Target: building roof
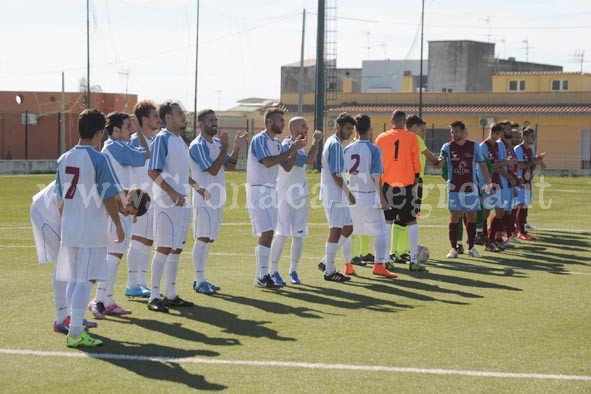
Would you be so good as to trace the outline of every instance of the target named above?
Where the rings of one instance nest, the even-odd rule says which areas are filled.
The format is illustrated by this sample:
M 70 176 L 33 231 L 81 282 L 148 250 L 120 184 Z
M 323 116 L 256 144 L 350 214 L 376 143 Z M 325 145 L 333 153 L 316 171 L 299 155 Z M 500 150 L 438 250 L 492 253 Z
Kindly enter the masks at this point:
M 591 105 L 572 104 L 558 105 L 493 105 L 471 105 L 455 104 L 453 105 L 423 105 L 423 112 L 433 114 L 437 113 L 454 114 L 473 114 L 477 115 L 486 114 L 529 113 L 542 114 L 591 114 Z M 370 113 L 391 113 L 396 110 L 400 110 L 410 113 L 414 113 L 418 112 L 418 105 L 410 105 L 406 104 L 398 105 L 372 105 L 355 104 L 351 105 L 345 105 L 329 106 L 328 112 Z M 303 111 L 308 113 L 314 110 L 314 105 L 304 105 Z M 297 112 L 297 106 L 293 105 L 285 105 L 289 112 Z
M 575 72 L 553 71 L 524 71 L 520 72 L 498 72 L 492 75 L 591 75 L 590 73 Z
M 316 62 L 315 58 L 313 59 L 305 59 L 304 62 L 304 67 L 310 67 L 315 66 Z M 299 61 L 288 64 L 281 66 L 284 67 L 300 67 L 300 61 L 298 60 Z

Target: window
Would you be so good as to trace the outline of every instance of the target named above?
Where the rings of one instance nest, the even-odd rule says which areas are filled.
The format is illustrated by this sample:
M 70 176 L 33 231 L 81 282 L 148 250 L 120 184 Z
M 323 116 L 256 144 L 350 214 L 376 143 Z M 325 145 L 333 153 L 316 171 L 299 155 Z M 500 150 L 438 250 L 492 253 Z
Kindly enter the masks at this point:
M 525 80 L 510 80 L 509 83 L 509 91 L 525 91 L 526 83 L 525 85 Z
M 551 90 L 554 91 L 567 91 L 568 89 L 568 80 L 552 80 L 551 83 Z

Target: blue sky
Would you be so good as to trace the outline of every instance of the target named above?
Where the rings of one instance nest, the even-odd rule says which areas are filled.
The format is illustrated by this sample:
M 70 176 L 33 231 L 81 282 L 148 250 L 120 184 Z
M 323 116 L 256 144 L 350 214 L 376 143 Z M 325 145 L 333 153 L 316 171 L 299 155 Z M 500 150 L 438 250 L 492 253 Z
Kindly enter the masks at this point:
M 299 61 L 302 8 L 308 10 L 306 49 L 306 58 L 315 57 L 316 0 L 269 1 L 201 0 L 200 14 L 199 85 L 198 108 L 228 108 L 241 98 L 255 96 L 278 98 L 280 91 L 280 65 Z M 159 101 L 169 98 L 181 100 L 189 109 L 193 107 L 196 0 L 91 0 L 91 83 L 100 85 L 106 92 L 124 92 L 127 83 L 128 92 Z M 573 55 L 576 51 L 585 51 L 584 70 L 591 73 L 591 3 L 587 0 L 570 0 L 508 1 L 426 0 L 425 40 L 467 39 L 497 42 L 496 53 L 499 57 L 515 56 L 518 60 L 526 60 L 525 40 L 529 40 L 529 61 L 563 65 L 566 71 L 578 71 L 580 66 Z M 61 90 L 61 70 L 66 72 L 66 90 L 77 90 L 79 80 L 86 75 L 86 2 L 82 0 L 22 0 L 0 3 L 0 13 L 3 17 L 0 34 L 3 50 L 0 56 L 0 90 Z M 420 45 L 418 34 L 421 1 L 377 0 L 338 0 L 337 45 L 339 67 L 361 67 L 361 60 L 418 58 Z

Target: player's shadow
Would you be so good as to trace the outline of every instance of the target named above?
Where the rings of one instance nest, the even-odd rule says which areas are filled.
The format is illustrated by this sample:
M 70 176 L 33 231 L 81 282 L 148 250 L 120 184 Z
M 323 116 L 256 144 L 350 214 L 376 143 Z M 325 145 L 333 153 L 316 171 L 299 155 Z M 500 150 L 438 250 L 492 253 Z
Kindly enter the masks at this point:
M 88 351 L 89 356 L 125 369 L 144 378 L 159 381 L 168 381 L 174 383 L 183 384 L 192 389 L 208 391 L 219 391 L 229 388 L 224 385 L 208 382 L 204 376 L 199 374 L 193 374 L 184 369 L 182 364 L 173 359 L 196 357 L 215 357 L 221 355 L 216 352 L 204 350 L 185 350 L 157 344 L 143 344 L 131 342 L 120 342 L 93 334 L 93 336 L 104 341 L 105 346 L 101 348 L 93 348 Z M 113 349 L 117 349 L 117 354 L 110 353 Z
M 515 291 L 522 291 L 522 289 L 497 283 L 479 280 L 452 275 L 447 275 L 439 273 L 429 272 L 425 273 L 412 273 L 414 277 L 421 277 L 439 282 L 449 283 L 450 284 L 467 287 Z M 420 281 L 400 281 L 401 286 L 407 285 L 408 287 L 422 289 L 424 286 L 424 290 L 439 291 L 453 293 L 474 298 L 481 298 L 480 295 L 454 291 L 447 289 L 442 289 L 438 286 L 431 285 Z
M 591 232 L 579 233 L 563 233 L 557 234 L 556 232 L 540 231 L 536 231 L 535 233 L 531 233 L 537 238 L 534 243 L 546 243 L 555 247 L 563 245 L 582 248 L 581 251 L 589 251 L 591 248 Z
M 440 260 L 436 261 L 430 260 L 428 265 L 442 269 L 455 272 L 479 274 L 492 276 L 503 277 L 528 278 L 528 276 L 522 272 L 516 270 L 512 268 L 498 267 L 493 267 L 486 265 L 480 265 L 458 262 L 446 261 Z
M 125 322 L 131 324 L 135 327 L 141 327 L 154 332 L 158 332 L 169 336 L 188 341 L 197 342 L 214 346 L 225 346 L 240 345 L 239 339 L 231 338 L 219 338 L 209 337 L 203 334 L 185 327 L 180 323 L 170 323 L 159 320 L 151 319 L 140 319 L 127 315 L 122 317 L 119 319 L 113 319 L 114 322 Z
M 219 309 L 197 305 L 192 308 L 187 308 L 179 310 L 181 316 L 195 321 L 200 323 L 209 324 L 213 326 L 218 327 L 224 332 L 229 334 L 257 338 L 265 338 L 280 341 L 294 341 L 297 339 L 280 336 L 277 331 L 265 326 L 272 322 L 266 321 L 257 321 L 239 318 L 238 315 Z M 241 343 L 237 339 L 237 344 Z
M 591 264 L 587 263 L 580 255 L 567 254 L 563 253 L 558 253 L 551 251 L 541 249 L 536 246 L 522 245 L 518 245 L 518 248 L 503 252 L 507 255 L 513 255 L 517 257 L 521 257 L 528 261 L 539 261 L 548 264 L 553 264 L 564 267 L 564 266 L 569 265 L 591 266 Z M 562 251 L 562 247 L 558 248 Z
M 242 305 L 246 305 L 260 309 L 270 313 L 292 315 L 304 318 L 313 318 L 317 319 L 322 317 L 316 313 L 321 313 L 320 311 L 304 307 L 295 307 L 277 302 L 263 300 L 259 298 L 257 299 L 222 293 L 216 293 L 213 297 L 236 303 Z M 278 294 L 284 290 L 278 289 L 273 291 Z
M 347 282 L 347 284 L 336 284 L 330 283 L 325 286 L 317 286 L 305 284 L 290 287 L 288 291 L 284 291 L 278 292 L 279 295 L 318 305 L 323 304 L 332 307 L 347 309 L 365 309 L 380 312 L 397 312 L 404 309 L 412 308 L 412 306 L 393 302 L 382 297 L 374 297 L 349 291 L 346 289 L 350 287 L 356 287 L 357 278 L 353 278 L 352 282 Z M 338 286 L 339 288 L 333 287 Z
M 501 266 L 510 268 L 514 270 L 527 270 L 545 272 L 556 274 L 567 274 L 568 272 L 565 268 L 562 260 L 550 259 L 545 257 L 545 255 L 529 254 L 514 254 L 510 251 L 506 251 L 501 253 L 497 253 L 493 255 L 483 255 L 479 260 L 494 266 Z

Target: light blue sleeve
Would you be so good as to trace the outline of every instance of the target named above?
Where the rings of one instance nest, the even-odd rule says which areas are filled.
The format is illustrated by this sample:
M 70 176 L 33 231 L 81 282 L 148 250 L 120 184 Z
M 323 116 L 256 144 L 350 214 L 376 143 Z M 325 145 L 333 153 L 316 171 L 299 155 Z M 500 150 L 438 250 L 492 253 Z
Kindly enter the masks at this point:
M 148 170 L 155 170 L 161 172 L 164 168 L 165 162 L 168 152 L 168 141 L 167 134 L 162 134 L 155 137 L 150 146 L 151 153 L 151 157 L 149 161 Z
M 127 144 L 118 141 L 111 144 L 107 148 L 112 155 L 119 164 L 123 166 L 140 167 L 144 166 L 146 159 L 146 150 L 143 148 L 135 148 L 128 144 Z
M 478 143 L 474 142 L 475 150 L 474 148 L 475 160 L 477 162 L 482 162 L 485 160 L 481 150 Z
M 381 150 L 377 147 L 375 145 L 371 145 L 371 152 L 372 156 L 371 167 L 370 171 L 372 175 L 377 174 L 383 174 L 383 167 L 381 155 Z
M 514 148 L 515 153 L 518 160 L 518 162 L 522 163 L 525 162 L 524 154 L 523 149 L 521 145 L 518 145 L 518 146 Z
M 267 137 L 263 134 L 259 134 L 253 138 L 252 143 L 253 144 L 252 148 L 252 152 L 256 160 L 260 162 L 267 157 L 272 156 L 267 144 Z
M 344 157 L 344 153 L 341 145 L 334 140 L 329 147 L 328 161 L 330 173 L 334 174 L 341 173 L 345 172 Z
M 443 158 L 447 160 L 449 156 L 449 142 L 448 144 L 447 142 L 443 144 L 441 149 L 440 152 L 439 158 Z
M 127 143 L 131 146 L 135 148 L 139 148 L 140 147 L 139 140 L 136 136 L 135 138 L 131 138 L 129 142 Z
M 308 156 L 308 154 L 301 151 L 296 152 L 296 156 L 294 164 L 295 166 L 302 167 L 304 166 L 307 160 Z
M 497 161 L 502 161 L 506 159 L 507 157 L 507 151 L 505 146 L 503 142 L 498 142 L 498 157 Z
M 63 200 L 63 192 L 62 185 L 60 177 L 60 163 L 63 157 L 62 155 L 57 161 L 56 178 L 55 186 L 55 190 L 57 197 L 61 200 Z
M 480 144 L 480 150 L 482 155 L 485 159 L 489 157 L 489 151 L 487 143 L 484 142 Z
M 209 148 L 203 139 L 199 139 L 196 143 L 190 145 L 189 154 L 192 160 L 197 163 L 201 171 L 205 171 L 209 169 L 213 164 L 209 154 Z
M 97 191 L 104 201 L 105 200 L 115 195 L 123 190 L 112 166 L 107 156 L 99 152 L 92 152 L 90 155 L 93 165 L 95 169 L 96 177 L 95 181 L 97 186 Z

